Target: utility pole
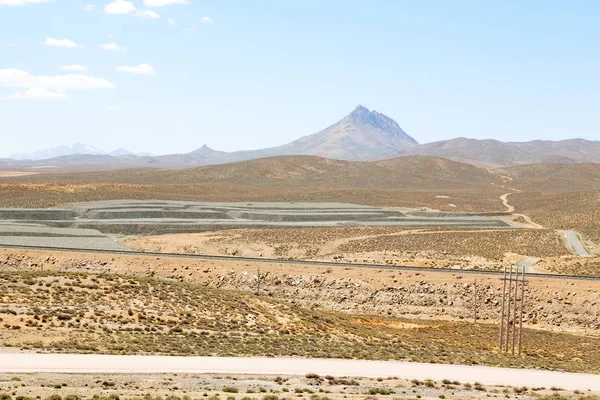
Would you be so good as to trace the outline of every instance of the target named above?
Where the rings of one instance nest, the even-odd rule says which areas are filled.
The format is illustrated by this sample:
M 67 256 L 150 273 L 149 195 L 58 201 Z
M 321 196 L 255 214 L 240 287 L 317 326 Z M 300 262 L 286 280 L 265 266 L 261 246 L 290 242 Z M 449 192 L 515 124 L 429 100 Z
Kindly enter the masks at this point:
M 499 349 L 502 350 L 503 338 L 504 332 L 505 310 L 505 305 L 506 283 L 506 265 L 504 266 L 503 277 L 503 285 L 501 311 L 501 321 L 499 337 Z
M 506 339 L 504 349 L 506 351 L 508 351 L 509 339 L 511 327 L 510 324 L 511 305 L 512 293 L 512 282 L 513 268 L 512 264 L 510 268 L 509 279 L 508 300 L 507 324 Z
M 518 266 L 515 272 L 515 279 L 514 306 L 513 323 L 512 342 L 512 349 L 511 354 L 514 355 L 515 353 L 515 342 L 516 338 L 517 320 L 517 311 L 518 291 L 519 275 Z
M 258 267 L 257 272 L 257 286 L 256 295 L 259 296 L 260 296 L 260 267 Z
M 478 322 L 477 321 L 477 281 L 475 278 L 474 283 L 474 323 Z
M 522 352 L 523 330 L 522 331 L 523 318 L 524 304 L 525 284 L 525 280 L 524 276 L 525 272 L 525 268 L 523 266 L 521 277 L 522 277 L 521 282 L 521 299 L 520 310 L 519 333 L 519 342 L 518 355 L 521 356 Z
M 509 346 L 512 356 L 517 352 L 519 356 L 522 354 L 523 338 L 523 321 L 525 289 L 526 282 L 525 279 L 525 268 L 511 265 L 507 276 L 507 271 L 505 266 L 502 281 L 503 279 L 502 303 L 499 338 L 499 347 L 500 351 L 509 352 Z M 518 339 L 518 348 L 515 346 Z M 519 297 L 519 285 L 520 287 L 520 300 Z M 508 282 L 508 290 L 506 290 Z M 507 308 L 504 304 L 508 304 Z M 513 281 L 514 283 L 514 291 L 513 288 Z

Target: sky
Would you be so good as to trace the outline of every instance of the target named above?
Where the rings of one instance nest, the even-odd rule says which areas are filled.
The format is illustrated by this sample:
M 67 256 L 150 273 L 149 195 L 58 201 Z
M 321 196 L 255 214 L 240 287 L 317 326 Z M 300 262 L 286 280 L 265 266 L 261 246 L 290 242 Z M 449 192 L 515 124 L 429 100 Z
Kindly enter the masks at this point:
M 157 154 L 189 152 L 205 144 L 217 150 L 231 151 L 280 145 L 330 126 L 360 104 L 390 116 L 409 134 L 422 143 L 459 137 L 490 138 L 506 141 L 557 140 L 572 138 L 600 139 L 600 51 L 599 1 L 501 1 L 303 0 L 102 0 L 0 0 L 0 157 L 81 141 L 109 151 L 120 147 Z

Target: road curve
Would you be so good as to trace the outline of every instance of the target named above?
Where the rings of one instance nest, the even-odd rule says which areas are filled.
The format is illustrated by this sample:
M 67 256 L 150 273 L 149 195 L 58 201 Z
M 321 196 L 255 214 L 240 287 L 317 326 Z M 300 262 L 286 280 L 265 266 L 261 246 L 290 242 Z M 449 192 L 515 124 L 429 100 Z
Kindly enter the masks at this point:
M 213 373 L 240 374 L 304 375 L 311 372 L 323 375 L 365 377 L 396 376 L 409 379 L 431 379 L 439 381 L 446 379 L 468 382 L 478 382 L 488 385 L 501 385 L 543 387 L 559 387 L 572 390 L 587 390 L 600 391 L 600 375 L 474 366 L 415 363 L 405 362 L 377 361 L 328 359 L 272 358 L 185 357 L 97 355 L 48 354 L 21 353 L 0 353 L 0 373 L 31 373 L 42 372 L 65 373 Z
M 567 249 L 571 251 L 575 255 L 583 257 L 594 257 L 594 254 L 588 251 L 588 250 L 582 241 L 578 233 L 572 230 L 568 230 L 566 231 L 562 231 L 565 241 Z

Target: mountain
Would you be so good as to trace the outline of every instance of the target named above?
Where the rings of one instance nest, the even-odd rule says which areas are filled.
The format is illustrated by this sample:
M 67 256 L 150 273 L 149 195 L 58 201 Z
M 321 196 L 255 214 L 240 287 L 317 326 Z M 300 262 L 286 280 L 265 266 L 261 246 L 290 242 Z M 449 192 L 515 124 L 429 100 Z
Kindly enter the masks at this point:
M 205 145 L 187 154 L 172 154 L 156 156 L 148 154 L 134 154 L 122 147 L 110 153 L 79 143 L 72 146 L 61 146 L 41 152 L 14 156 L 10 159 L 0 159 L 0 168 L 4 170 L 49 171 L 94 171 L 136 168 L 152 168 L 185 169 L 208 165 L 216 165 L 270 157 L 307 155 L 345 161 L 374 161 L 410 156 L 428 156 L 439 157 L 487 168 L 495 168 L 540 163 L 600 163 L 600 141 L 577 139 L 558 141 L 503 142 L 496 140 L 483 140 L 463 138 L 420 144 L 410 136 L 392 119 L 378 112 L 359 105 L 351 113 L 332 125 L 316 133 L 302 137 L 288 144 L 263 149 L 228 152 L 213 149 Z
M 317 133 L 303 137 L 286 145 L 265 150 L 280 155 L 313 155 L 332 159 L 351 160 L 365 160 L 377 158 L 394 151 L 398 152 L 413 148 L 419 144 L 416 140 L 404 132 L 394 120 L 382 114 L 359 105 L 346 117 L 325 129 Z
M 76 143 L 72 146 L 62 145 L 52 148 L 48 148 L 44 150 L 32 153 L 18 154 L 12 156 L 9 158 L 16 160 L 42 160 L 77 154 L 105 154 L 105 152 L 92 146 L 87 145 L 83 143 Z
M 495 140 L 482 140 L 462 138 L 457 138 L 449 140 L 429 143 L 418 146 L 408 150 L 386 155 L 389 157 L 423 155 L 440 157 L 485 167 L 495 167 L 512 166 L 537 163 L 600 163 L 600 142 L 581 139 L 574 139 L 559 141 L 543 141 L 539 140 L 527 142 L 503 142 Z
M 78 142 L 71 146 L 63 145 L 32 153 L 19 154 L 11 156 L 9 159 L 21 161 L 37 161 L 64 158 L 56 161 L 60 164 L 76 164 L 80 161 L 93 159 L 95 158 L 83 157 L 77 157 L 80 156 L 90 156 L 88 155 L 101 156 L 103 155 L 116 157 L 125 156 L 135 156 L 134 153 L 122 147 L 111 152 L 108 152 L 86 144 Z M 106 158 L 98 158 L 102 160 Z
M 117 157 L 119 156 L 130 155 L 135 155 L 132 152 L 122 147 L 106 154 Z
M 394 120 L 376 111 L 372 111 L 363 106 L 359 105 L 348 115 L 334 124 L 321 131 L 301 138 L 285 145 L 258 150 L 229 152 L 225 152 L 214 150 L 205 145 L 199 149 L 184 155 L 203 164 L 218 164 L 255 159 L 274 156 L 291 155 L 309 155 L 333 159 L 354 161 L 379 159 L 386 154 L 407 150 L 419 145 L 416 140 L 404 132 Z M 172 157 L 166 156 L 168 160 L 172 161 Z

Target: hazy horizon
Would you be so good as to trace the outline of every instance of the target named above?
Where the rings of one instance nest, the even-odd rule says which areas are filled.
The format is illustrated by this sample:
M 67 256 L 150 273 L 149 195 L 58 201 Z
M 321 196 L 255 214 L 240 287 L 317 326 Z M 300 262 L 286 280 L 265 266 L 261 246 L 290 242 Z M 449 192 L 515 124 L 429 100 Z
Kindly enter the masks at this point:
M 0 158 L 80 142 L 108 151 L 123 147 L 132 151 L 158 154 L 187 153 L 205 144 L 214 149 L 228 151 L 257 149 L 280 145 L 322 130 L 347 115 L 358 103 L 391 117 L 410 135 L 422 143 L 461 137 L 507 141 L 597 139 L 600 125 L 595 112 L 600 104 L 599 55 L 594 51 L 600 32 L 595 20 L 600 11 L 599 3 L 581 1 L 568 3 L 548 2 L 543 5 L 513 1 L 500 3 L 462 2 L 360 2 L 356 1 L 304 2 L 235 2 L 233 6 L 217 1 L 150 0 L 65 3 L 57 1 L 0 0 L 0 23 L 4 28 L 0 43 L 0 117 L 4 123 Z

